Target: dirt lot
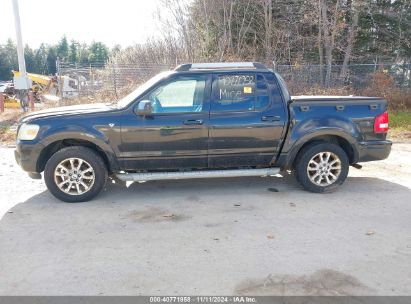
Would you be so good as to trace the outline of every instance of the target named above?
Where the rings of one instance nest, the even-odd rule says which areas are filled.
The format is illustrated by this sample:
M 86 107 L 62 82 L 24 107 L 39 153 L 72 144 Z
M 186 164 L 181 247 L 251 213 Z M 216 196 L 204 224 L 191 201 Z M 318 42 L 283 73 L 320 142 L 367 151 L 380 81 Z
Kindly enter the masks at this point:
M 127 188 L 112 184 L 94 201 L 81 204 L 68 204 L 57 201 L 46 190 L 43 182 L 30 180 L 13 161 L 13 149 L 0 149 L 0 234 L 0 295 L 135 295 L 142 294 L 229 295 L 233 294 L 318 295 L 370 294 L 387 295 L 411 295 L 411 143 L 396 144 L 390 158 L 385 161 L 366 164 L 362 170 L 351 169 L 347 182 L 337 193 L 326 195 L 313 194 L 302 191 L 291 176 L 268 178 L 248 178 L 155 182 L 131 185 Z

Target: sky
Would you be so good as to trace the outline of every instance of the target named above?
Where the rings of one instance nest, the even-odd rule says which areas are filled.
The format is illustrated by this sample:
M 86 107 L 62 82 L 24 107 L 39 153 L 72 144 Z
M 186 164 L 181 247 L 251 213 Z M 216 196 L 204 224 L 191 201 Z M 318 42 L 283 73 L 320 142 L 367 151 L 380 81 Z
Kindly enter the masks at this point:
M 118 44 L 123 47 L 144 42 L 149 38 L 158 34 L 158 27 L 155 20 L 155 15 L 158 10 L 160 0 L 42 0 L 19 0 L 20 13 L 23 42 L 31 47 L 37 47 L 42 43 L 56 44 L 65 34 L 69 40 L 73 39 L 83 42 L 101 41 L 110 47 Z M 0 44 L 5 43 L 9 37 L 15 40 L 14 16 L 12 6 L 12 0 L 0 0 Z

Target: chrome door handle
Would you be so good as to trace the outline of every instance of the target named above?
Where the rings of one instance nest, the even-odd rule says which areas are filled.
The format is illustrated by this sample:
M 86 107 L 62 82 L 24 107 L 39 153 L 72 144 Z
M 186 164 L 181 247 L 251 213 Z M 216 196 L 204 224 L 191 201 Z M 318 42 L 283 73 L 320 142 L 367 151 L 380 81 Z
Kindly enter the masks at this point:
M 261 119 L 263 121 L 278 121 L 280 120 L 280 116 L 262 116 Z
M 204 121 L 200 119 L 201 120 L 186 120 L 182 123 L 185 125 L 202 125 Z

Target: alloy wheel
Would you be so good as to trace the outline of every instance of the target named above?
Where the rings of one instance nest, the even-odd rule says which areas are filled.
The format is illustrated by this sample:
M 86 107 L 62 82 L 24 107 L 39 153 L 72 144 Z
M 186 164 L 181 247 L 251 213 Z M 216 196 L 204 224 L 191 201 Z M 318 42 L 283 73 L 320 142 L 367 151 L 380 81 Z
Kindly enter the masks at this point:
M 93 187 L 95 180 L 95 173 L 93 167 L 89 163 L 82 159 L 78 158 L 69 158 L 60 162 L 56 167 L 54 171 L 54 180 L 57 186 L 61 191 L 71 195 L 81 195 L 89 191 Z
M 307 174 L 311 182 L 316 185 L 325 187 L 330 185 L 336 182 L 341 172 L 341 161 L 337 155 L 331 152 L 320 152 L 312 157 L 308 163 L 307 170 Z

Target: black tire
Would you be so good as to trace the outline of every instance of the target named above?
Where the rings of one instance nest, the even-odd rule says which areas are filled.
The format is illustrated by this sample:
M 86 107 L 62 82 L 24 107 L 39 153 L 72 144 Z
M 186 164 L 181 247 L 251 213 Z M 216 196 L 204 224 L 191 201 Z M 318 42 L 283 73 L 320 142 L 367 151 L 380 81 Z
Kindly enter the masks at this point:
M 347 177 L 349 170 L 349 160 L 347 155 L 345 151 L 339 146 L 332 143 L 328 143 L 318 142 L 309 145 L 301 150 L 298 155 L 295 161 L 294 165 L 294 169 L 297 181 L 301 184 L 304 189 L 316 193 L 327 193 L 335 191 L 339 186 L 343 184 Z M 320 185 L 315 183 L 311 180 L 308 172 L 307 171 L 309 164 L 310 160 L 321 152 L 330 152 L 334 154 L 338 158 L 340 162 L 341 168 L 339 175 L 332 184 L 326 185 Z M 313 175 L 317 174 L 314 171 Z
M 46 164 L 44 172 L 44 178 L 48 189 L 55 197 L 62 201 L 71 203 L 88 201 L 98 195 L 104 187 L 108 176 L 107 169 L 103 159 L 93 150 L 89 148 L 80 146 L 73 146 L 64 148 L 53 154 Z M 70 158 L 74 158 L 82 160 L 94 170 L 93 173 L 94 181 L 87 191 L 81 194 L 70 194 L 65 192 L 60 189 L 56 182 L 55 175 L 56 168 L 62 162 Z M 67 187 L 68 188 L 75 189 L 75 187 Z M 70 182 L 67 183 L 71 186 Z

